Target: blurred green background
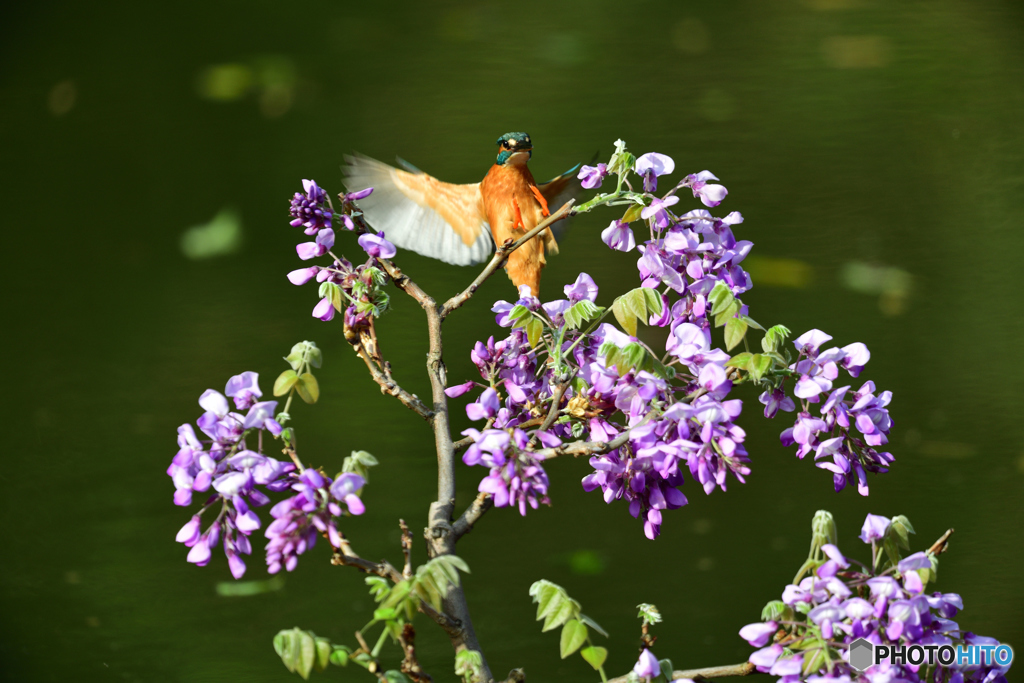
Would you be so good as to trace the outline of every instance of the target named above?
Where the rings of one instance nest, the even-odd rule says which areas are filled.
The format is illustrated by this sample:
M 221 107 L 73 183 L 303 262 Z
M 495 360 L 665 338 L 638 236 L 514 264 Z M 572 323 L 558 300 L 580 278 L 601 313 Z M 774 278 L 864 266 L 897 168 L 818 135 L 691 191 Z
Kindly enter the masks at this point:
M 298 625 L 344 643 L 370 618 L 371 602 L 358 573 L 330 565 L 324 543 L 305 556 L 280 591 L 244 598 L 218 596 L 215 587 L 230 578 L 223 557 L 198 570 L 172 538 L 189 513 L 172 505 L 165 469 L 175 452 L 175 427 L 198 416 L 197 396 L 243 370 L 259 371 L 266 391 L 293 342 L 311 338 L 324 348 L 320 404 L 294 410 L 306 460 L 334 470 L 351 449 L 368 449 L 382 461 L 364 495 L 369 514 L 347 522 L 347 532 L 362 555 L 399 561 L 397 518 L 421 529 L 435 488 L 433 447 L 426 425 L 371 383 L 334 325 L 311 319 L 315 290 L 288 285 L 301 232 L 288 226 L 287 201 L 305 177 L 339 192 L 342 154 L 355 150 L 389 161 L 397 154 L 446 181 L 475 182 L 492 163 L 498 134 L 525 129 L 534 139 L 533 173 L 548 178 L 624 138 L 635 151 L 671 154 L 682 174 L 710 168 L 731 191 L 722 209 L 745 214 L 737 237 L 753 240 L 751 311 L 760 322 L 826 330 L 840 345 L 863 340 L 875 354 L 863 377 L 894 393 L 893 472 L 872 478 L 870 498 L 832 492 L 830 477 L 777 442 L 787 418 L 765 421 L 750 391 L 743 421 L 753 462 L 749 482 L 706 497 L 688 481 L 689 506 L 667 515 L 661 538 L 649 542 L 625 508 L 581 491 L 585 461 L 551 462 L 552 506 L 527 515 L 493 510 L 459 548 L 474 572 L 465 581 L 479 637 L 497 675 L 523 665 L 532 680 L 596 680 L 582 659 L 559 660 L 557 634 L 541 634 L 526 588 L 542 576 L 563 585 L 612 636 L 608 672 L 625 673 L 637 658 L 637 603 L 655 602 L 665 618 L 656 652 L 682 667 L 739 662 L 751 651 L 736 633 L 780 593 L 806 555 L 811 515 L 821 507 L 835 512 L 845 552 L 865 556 L 856 535 L 866 513 L 909 515 L 923 550 L 948 527 L 957 528 L 936 587 L 964 595 L 961 627 L 1024 645 L 1024 591 L 1021 587 L 1024 468 L 1024 373 L 1012 349 L 1020 336 L 1024 199 L 1024 11 L 1020 3 L 990 1 L 766 0 L 707 2 L 500 3 L 48 2 L 5 6 L 0 24 L 0 187 L 4 188 L 4 417 L 11 431 L 0 479 L 0 666 L 7 681 L 293 681 L 270 646 L 276 631 Z M 545 273 L 547 299 L 585 270 L 602 285 L 601 304 L 635 283 L 635 256 L 608 251 L 597 239 L 610 211 L 578 219 Z M 424 323 L 411 301 L 395 296 L 395 311 L 380 322 L 383 347 L 405 387 L 426 396 Z M 473 341 L 497 333 L 488 305 L 515 294 L 501 274 L 446 325 L 446 358 L 452 383 L 475 376 L 467 354 Z M 399 263 L 430 292 L 445 297 L 467 283 L 475 272 L 401 253 Z M 424 620 L 419 630 L 422 662 L 436 680 L 451 680 L 451 652 L 443 634 Z M 483 472 L 459 466 L 460 507 L 469 501 Z M 362 670 L 333 668 L 315 679 L 370 680 Z M 246 579 L 264 576 L 258 550 Z M 358 253 L 351 236 L 342 235 L 340 250 Z

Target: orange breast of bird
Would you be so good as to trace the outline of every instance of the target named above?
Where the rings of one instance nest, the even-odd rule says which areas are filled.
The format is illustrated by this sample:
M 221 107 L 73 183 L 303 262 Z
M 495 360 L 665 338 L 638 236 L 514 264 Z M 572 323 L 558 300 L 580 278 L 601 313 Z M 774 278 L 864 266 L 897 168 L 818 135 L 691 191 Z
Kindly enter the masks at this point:
M 500 247 L 507 239 L 517 240 L 534 228 L 549 214 L 547 203 L 537 186 L 532 175 L 526 165 L 507 164 L 493 166 L 481 183 L 480 188 L 485 212 L 496 245 Z M 528 285 L 534 296 L 539 296 L 541 270 L 546 263 L 544 249 L 557 254 L 557 246 L 550 227 L 508 256 L 506 271 L 515 286 Z

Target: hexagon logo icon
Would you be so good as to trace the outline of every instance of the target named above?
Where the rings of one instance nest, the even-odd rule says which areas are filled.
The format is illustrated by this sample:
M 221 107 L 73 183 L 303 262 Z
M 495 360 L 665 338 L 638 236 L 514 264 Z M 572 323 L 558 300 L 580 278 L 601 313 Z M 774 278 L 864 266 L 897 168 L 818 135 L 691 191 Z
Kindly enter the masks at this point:
M 849 644 L 849 662 L 852 667 L 858 671 L 864 671 L 874 663 L 874 648 L 871 642 L 863 638 L 860 638 Z

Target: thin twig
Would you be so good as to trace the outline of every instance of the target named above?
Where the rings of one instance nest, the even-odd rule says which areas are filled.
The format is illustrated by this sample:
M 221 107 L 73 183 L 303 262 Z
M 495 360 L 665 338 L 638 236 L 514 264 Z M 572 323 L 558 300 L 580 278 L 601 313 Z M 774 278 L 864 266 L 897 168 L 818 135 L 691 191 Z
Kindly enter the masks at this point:
M 402 575 L 405 579 L 411 578 L 413 574 L 412 572 L 411 555 L 412 545 L 413 541 L 411 532 L 403 519 L 399 519 L 399 523 L 401 531 L 401 546 L 405 560 Z
M 510 254 L 559 220 L 568 217 L 575 200 L 571 199 L 560 208 L 518 240 L 497 246 L 495 254 L 477 277 L 465 290 L 449 299 L 440 309 L 440 314 L 442 319 L 446 318 L 451 312 L 463 305 L 492 274 L 502 267 Z
M 948 550 L 948 543 L 950 536 L 954 533 L 954 529 L 950 528 L 936 541 L 932 545 L 927 552 L 936 556 Z
M 360 340 L 352 345 L 356 353 L 365 363 L 373 380 L 380 386 L 382 394 L 393 396 L 398 399 L 401 403 L 418 414 L 426 420 L 430 420 L 433 416 L 433 412 L 415 395 L 403 389 L 375 362 Z
M 484 492 L 480 492 L 472 503 L 452 525 L 452 535 L 455 537 L 456 541 L 466 534 L 472 531 L 474 525 L 493 505 L 493 499 L 491 495 Z
M 688 670 L 678 670 L 673 672 L 672 680 L 685 679 L 691 679 L 695 681 L 709 680 L 715 678 L 747 676 L 758 672 L 755 666 L 749 662 L 739 664 L 710 667 Z M 629 679 L 628 674 L 607 680 L 607 683 L 626 683 Z
M 406 623 L 402 631 L 398 637 L 399 642 L 403 650 L 404 656 L 401 666 L 401 671 L 414 681 L 421 683 L 432 683 L 432 677 L 425 673 L 418 661 L 415 648 L 415 630 L 412 623 Z
M 556 447 L 536 450 L 531 452 L 537 459 L 547 459 L 563 455 L 570 455 L 577 457 L 584 455 L 594 455 L 607 453 L 620 447 L 628 442 L 632 430 L 646 423 L 655 416 L 656 411 L 652 410 L 645 415 L 637 424 L 621 433 L 610 441 L 573 442 Z

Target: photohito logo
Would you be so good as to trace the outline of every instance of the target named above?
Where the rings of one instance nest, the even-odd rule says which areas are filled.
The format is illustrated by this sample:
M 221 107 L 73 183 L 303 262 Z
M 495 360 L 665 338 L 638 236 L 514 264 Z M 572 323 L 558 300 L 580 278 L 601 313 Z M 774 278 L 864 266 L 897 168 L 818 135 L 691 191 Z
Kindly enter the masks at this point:
M 964 666 L 979 665 L 1006 667 L 1013 661 L 1013 649 L 1006 644 L 965 645 L 875 645 L 863 637 L 852 642 L 849 647 L 849 661 L 851 666 L 858 671 L 864 671 L 873 665 L 885 662 L 892 664 L 907 664 L 917 666 L 924 664 L 948 667 L 955 664 Z

